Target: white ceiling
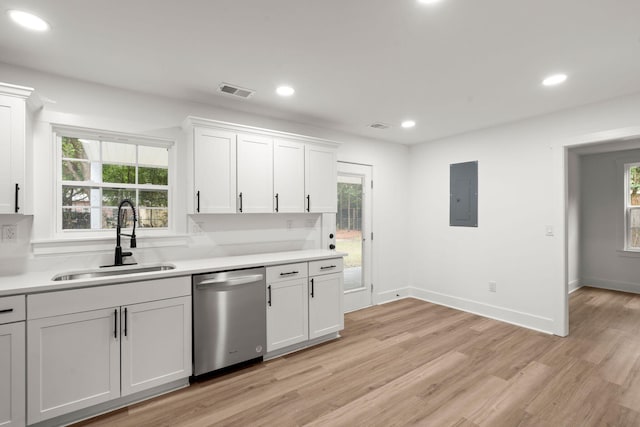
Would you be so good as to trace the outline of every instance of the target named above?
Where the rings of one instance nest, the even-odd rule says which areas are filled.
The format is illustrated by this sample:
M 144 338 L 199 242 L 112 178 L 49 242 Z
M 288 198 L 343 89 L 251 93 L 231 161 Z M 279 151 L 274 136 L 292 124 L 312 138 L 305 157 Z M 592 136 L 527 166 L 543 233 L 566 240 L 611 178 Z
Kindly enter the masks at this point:
M 640 91 L 640 0 L 446 0 L 430 7 L 411 0 L 133 0 L 54 0 L 0 0 L 0 10 L 21 9 L 36 13 L 53 26 L 49 34 L 30 33 L 15 26 L 4 13 L 0 17 L 0 62 L 143 92 L 184 99 L 313 124 L 367 137 L 412 144 Z M 232 99 L 215 91 L 222 81 L 257 90 L 250 100 Z M 566 85 L 544 89 L 539 83 L 546 75 L 561 71 L 570 75 Z M 274 95 L 276 85 L 287 82 L 297 88 L 294 97 L 286 99 Z M 368 129 L 366 125 L 378 120 L 394 126 L 387 130 Z M 417 126 L 410 130 L 401 129 L 398 123 L 407 117 L 416 120 Z

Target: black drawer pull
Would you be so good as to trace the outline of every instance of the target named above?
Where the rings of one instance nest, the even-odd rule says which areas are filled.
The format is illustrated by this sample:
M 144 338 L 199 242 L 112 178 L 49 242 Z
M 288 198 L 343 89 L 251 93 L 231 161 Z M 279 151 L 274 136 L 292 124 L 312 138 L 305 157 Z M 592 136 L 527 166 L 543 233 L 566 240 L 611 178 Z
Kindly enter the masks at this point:
M 320 267 L 320 270 L 332 269 L 338 267 L 335 265 L 331 265 L 329 266 L 324 266 Z
M 117 339 L 118 318 L 118 317 L 118 309 L 114 310 L 114 338 Z
M 196 212 L 199 213 L 200 211 L 200 191 L 197 191 L 196 195 L 197 199 L 197 203 Z
M 0 314 L 10 313 L 14 311 L 13 307 L 8 309 L 4 309 L 0 310 Z
M 271 291 L 272 289 L 270 284 L 268 287 L 268 306 L 272 306 L 272 302 Z
M 280 273 L 280 276 L 286 276 L 290 275 L 299 274 L 299 271 L 294 271 L 290 272 L 284 272 Z
M 127 323 L 128 325 L 127 316 L 127 308 L 125 308 L 124 311 L 124 335 L 126 338 L 127 334 Z
M 314 298 L 314 280 L 312 277 L 311 282 L 311 298 Z

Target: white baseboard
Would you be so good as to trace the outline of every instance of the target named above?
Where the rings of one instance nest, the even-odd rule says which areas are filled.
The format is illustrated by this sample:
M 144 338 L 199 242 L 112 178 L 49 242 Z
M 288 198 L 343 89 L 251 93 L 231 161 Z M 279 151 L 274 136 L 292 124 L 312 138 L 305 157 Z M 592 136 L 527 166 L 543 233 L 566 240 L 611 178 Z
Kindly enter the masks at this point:
M 568 293 L 570 294 L 574 292 L 583 287 L 583 286 L 580 279 L 578 279 L 568 283 Z
M 583 286 L 587 286 L 604 289 L 626 292 L 640 294 L 640 283 L 636 283 L 619 281 L 615 281 L 597 278 L 583 278 L 581 281 Z
M 394 301 L 410 297 L 410 290 L 409 286 L 404 288 L 400 288 L 388 291 L 378 293 L 376 299 L 375 304 L 383 304 Z
M 459 310 L 501 321 L 545 333 L 553 334 L 554 327 L 554 323 L 552 319 L 509 309 L 462 298 L 412 287 L 410 290 L 410 295 L 418 299 Z

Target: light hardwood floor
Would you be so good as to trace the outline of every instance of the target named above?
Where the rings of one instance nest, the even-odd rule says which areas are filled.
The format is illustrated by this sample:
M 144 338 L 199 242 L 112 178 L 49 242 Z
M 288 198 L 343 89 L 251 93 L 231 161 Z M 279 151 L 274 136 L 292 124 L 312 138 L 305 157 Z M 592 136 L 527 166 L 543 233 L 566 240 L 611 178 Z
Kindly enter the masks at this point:
M 640 296 L 583 287 L 570 297 L 570 337 L 560 338 L 413 299 L 407 299 L 348 314 L 345 320 L 346 327 L 341 339 L 197 384 L 185 389 L 78 424 L 96 426 L 291 426 L 302 425 L 325 426 L 399 426 L 406 425 L 451 426 L 640 426 Z

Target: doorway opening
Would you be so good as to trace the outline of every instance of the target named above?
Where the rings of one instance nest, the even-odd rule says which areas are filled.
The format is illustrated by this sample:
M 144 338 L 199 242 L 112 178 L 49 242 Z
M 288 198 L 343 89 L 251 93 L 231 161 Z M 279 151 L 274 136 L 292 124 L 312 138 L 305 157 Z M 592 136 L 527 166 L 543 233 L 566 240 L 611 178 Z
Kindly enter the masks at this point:
M 373 287 L 371 279 L 372 225 L 372 166 L 342 162 L 338 162 L 338 178 L 337 182 L 338 206 L 336 217 L 336 250 L 349 254 L 344 259 L 344 296 L 345 312 L 358 310 L 372 305 L 372 297 Z

